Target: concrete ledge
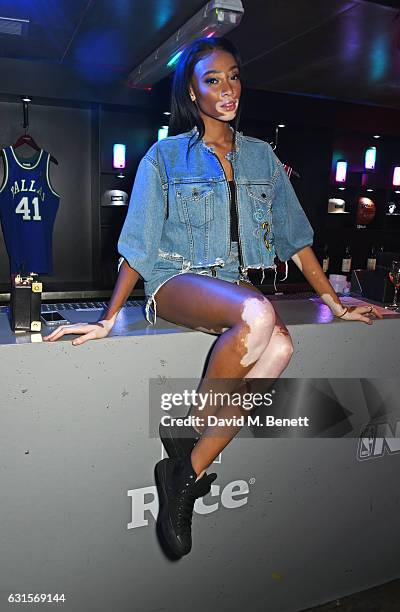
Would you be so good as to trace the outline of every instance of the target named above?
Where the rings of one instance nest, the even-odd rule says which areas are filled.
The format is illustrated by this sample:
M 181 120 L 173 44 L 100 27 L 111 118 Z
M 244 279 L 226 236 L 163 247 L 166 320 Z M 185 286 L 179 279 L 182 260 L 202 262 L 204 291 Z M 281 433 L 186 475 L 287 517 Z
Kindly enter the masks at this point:
M 192 555 L 174 564 L 160 550 L 154 529 L 157 504 L 153 474 L 154 465 L 162 456 L 161 442 L 148 434 L 148 378 L 199 377 L 215 336 L 181 329 L 160 320 L 155 329 L 145 323 L 140 309 L 130 308 L 120 318 L 112 337 L 73 348 L 69 340 L 52 344 L 32 343 L 28 337 L 0 346 L 2 381 L 0 428 L 2 509 L 0 523 L 3 550 L 0 559 L 0 610 L 15 609 L 5 601 L 9 592 L 65 593 L 67 612 L 154 611 L 178 612 L 211 610 L 238 611 L 250 605 L 252 611 L 294 612 L 399 577 L 397 540 L 392 536 L 398 529 L 400 453 L 396 452 L 362 461 L 358 460 L 358 439 L 235 439 L 213 465 L 218 476 L 210 495 L 195 506 Z M 399 372 L 400 320 L 387 318 L 370 326 L 354 322 L 317 322 L 314 315 L 322 312 L 314 303 L 300 304 L 291 301 L 278 303 L 279 312 L 288 325 L 296 350 L 284 376 L 395 378 Z M 308 319 L 301 321 L 300 308 L 312 310 Z

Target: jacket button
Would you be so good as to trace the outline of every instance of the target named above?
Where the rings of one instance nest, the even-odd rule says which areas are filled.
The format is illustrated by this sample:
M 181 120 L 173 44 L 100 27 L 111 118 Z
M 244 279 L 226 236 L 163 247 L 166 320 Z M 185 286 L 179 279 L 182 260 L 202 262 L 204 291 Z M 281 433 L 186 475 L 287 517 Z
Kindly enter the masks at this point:
M 260 195 L 264 198 L 266 198 L 266 194 L 264 193 L 263 193 Z

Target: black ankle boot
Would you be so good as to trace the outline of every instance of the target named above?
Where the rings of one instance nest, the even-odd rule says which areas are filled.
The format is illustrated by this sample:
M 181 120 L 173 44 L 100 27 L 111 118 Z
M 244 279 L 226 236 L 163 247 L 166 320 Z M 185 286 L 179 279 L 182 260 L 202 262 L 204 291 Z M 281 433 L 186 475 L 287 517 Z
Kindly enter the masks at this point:
M 159 429 L 159 436 L 167 453 L 170 458 L 174 458 L 183 457 L 189 455 L 200 437 L 200 435 L 193 427 L 189 426 L 184 427 L 173 425 L 164 425 L 160 422 Z
M 192 545 L 191 526 L 194 503 L 196 499 L 205 495 L 210 491 L 212 482 L 217 478 L 216 474 L 204 475 L 196 481 L 197 476 L 192 466 L 189 454 L 186 458 L 170 459 L 164 459 L 156 464 L 155 472 L 159 501 L 159 512 L 157 521 L 162 534 L 171 552 L 180 557 L 189 553 Z

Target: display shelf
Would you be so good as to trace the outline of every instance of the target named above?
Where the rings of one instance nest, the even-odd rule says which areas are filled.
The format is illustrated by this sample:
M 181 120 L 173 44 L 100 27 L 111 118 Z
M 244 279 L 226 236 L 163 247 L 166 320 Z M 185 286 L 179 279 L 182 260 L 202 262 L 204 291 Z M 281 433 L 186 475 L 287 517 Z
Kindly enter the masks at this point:
M 117 173 L 121 172 L 124 174 L 124 178 L 126 178 L 133 177 L 133 173 L 124 171 L 124 169 L 120 169 L 122 170 L 118 171 L 118 169 L 113 170 L 115 171 L 100 171 L 101 176 L 102 175 L 109 176 L 114 176 L 119 178 Z

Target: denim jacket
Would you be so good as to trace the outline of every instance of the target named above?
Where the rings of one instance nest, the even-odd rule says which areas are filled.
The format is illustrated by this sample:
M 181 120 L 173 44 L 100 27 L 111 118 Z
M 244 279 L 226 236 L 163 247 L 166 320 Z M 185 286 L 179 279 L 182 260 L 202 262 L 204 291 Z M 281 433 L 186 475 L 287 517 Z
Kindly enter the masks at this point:
M 151 146 L 139 164 L 131 196 L 128 212 L 118 243 L 118 251 L 147 282 L 154 269 L 172 268 L 177 270 L 223 266 L 230 252 L 230 198 L 229 187 L 222 165 L 214 151 L 202 141 L 196 143 L 189 149 L 189 144 L 197 140 L 197 129 L 164 139 Z M 232 163 L 234 179 L 237 187 L 237 203 L 241 272 L 246 278 L 248 268 L 275 268 L 274 261 L 275 254 L 283 261 L 287 261 L 292 255 L 313 242 L 313 230 L 298 200 L 281 162 L 277 158 L 267 142 L 236 132 L 236 148 L 226 156 Z

